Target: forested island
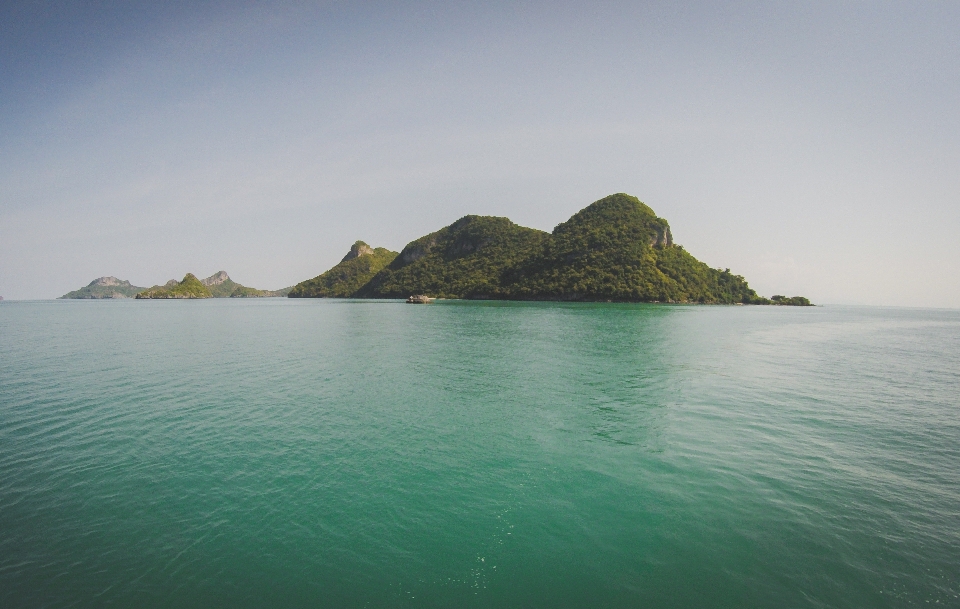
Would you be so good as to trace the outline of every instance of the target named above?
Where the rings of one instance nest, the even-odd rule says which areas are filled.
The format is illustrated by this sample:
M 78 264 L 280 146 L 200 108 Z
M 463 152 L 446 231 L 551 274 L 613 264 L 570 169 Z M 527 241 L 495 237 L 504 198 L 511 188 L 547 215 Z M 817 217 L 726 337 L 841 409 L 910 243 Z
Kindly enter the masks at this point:
M 416 293 L 442 298 L 477 299 L 745 304 L 811 306 L 808 299 L 801 296 L 764 298 L 751 289 L 743 277 L 702 263 L 674 242 L 668 222 L 635 197 L 620 192 L 592 203 L 549 233 L 520 226 L 503 217 L 468 215 L 437 231 L 408 243 L 399 254 L 358 241 L 340 263 L 317 277 L 297 284 L 289 291 L 290 298 L 403 298 Z
M 149 288 L 134 286 L 127 280 L 121 280 L 111 276 L 98 278 L 83 288 L 65 294 L 59 299 L 115 299 L 122 298 L 157 299 L 235 298 L 254 297 L 282 297 L 287 295 L 291 288 L 273 291 L 247 287 L 233 281 L 225 271 L 221 271 L 202 280 L 188 272 L 181 281 L 172 279 L 162 286 L 157 285 Z
M 189 272 L 183 278 L 145 289 L 114 277 L 100 277 L 81 289 L 65 294 L 62 299 L 134 298 L 139 299 L 191 299 L 259 297 L 324 298 L 405 298 L 414 294 L 432 298 L 524 300 L 638 302 L 812 306 L 807 297 L 775 295 L 768 299 L 757 294 L 742 276 L 706 265 L 674 242 L 669 223 L 635 197 L 620 193 L 597 200 L 549 232 L 520 226 L 503 217 L 468 215 L 437 231 L 414 240 L 398 252 L 357 241 L 337 265 L 318 276 L 279 291 L 260 290 L 235 283 L 224 270 L 202 280 Z
M 133 286 L 129 281 L 110 276 L 105 276 L 94 280 L 84 287 L 70 292 L 58 298 L 63 299 L 108 299 L 131 298 L 148 288 L 143 287 Z
M 276 297 L 286 296 L 290 288 L 276 291 L 260 290 L 241 285 L 233 281 L 225 271 L 221 271 L 201 281 L 192 274 L 188 272 L 181 281 L 170 280 L 163 286 L 154 286 L 135 295 L 137 299 L 178 299 Z

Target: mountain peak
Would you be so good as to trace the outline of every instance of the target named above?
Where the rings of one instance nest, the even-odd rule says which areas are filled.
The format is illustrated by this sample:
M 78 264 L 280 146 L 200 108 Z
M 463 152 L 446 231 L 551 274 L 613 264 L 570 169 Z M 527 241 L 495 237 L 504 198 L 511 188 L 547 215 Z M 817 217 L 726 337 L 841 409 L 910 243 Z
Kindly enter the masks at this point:
M 87 286 L 68 293 L 60 297 L 62 299 L 98 299 L 131 298 L 146 288 L 134 286 L 127 280 L 119 279 L 113 276 L 104 276 L 91 281 Z
M 658 217 L 654 211 L 637 198 L 623 193 L 617 193 L 600 199 L 576 213 L 568 220 L 558 225 L 553 232 L 555 237 L 580 242 L 576 247 L 594 249 L 597 243 L 588 246 L 601 235 L 605 235 L 604 239 L 614 238 L 623 239 L 625 244 L 631 241 L 647 242 L 651 246 L 660 248 L 673 246 L 673 236 L 667 221 Z
M 383 247 L 373 248 L 361 241 L 357 241 L 343 260 L 331 269 L 312 279 L 299 283 L 289 291 L 288 296 L 294 298 L 338 297 L 343 298 L 351 297 L 377 273 L 394 260 L 398 254 Z
M 351 247 L 350 251 L 342 258 L 341 262 L 345 262 L 363 256 L 375 254 L 374 249 L 363 241 L 357 240 Z
M 209 286 L 224 284 L 223 283 L 231 279 L 225 271 L 222 270 L 209 277 L 201 280 L 202 285 Z
M 86 287 L 102 286 L 106 287 L 113 286 L 130 285 L 129 281 L 121 280 L 115 277 L 111 276 L 105 276 L 94 280 Z

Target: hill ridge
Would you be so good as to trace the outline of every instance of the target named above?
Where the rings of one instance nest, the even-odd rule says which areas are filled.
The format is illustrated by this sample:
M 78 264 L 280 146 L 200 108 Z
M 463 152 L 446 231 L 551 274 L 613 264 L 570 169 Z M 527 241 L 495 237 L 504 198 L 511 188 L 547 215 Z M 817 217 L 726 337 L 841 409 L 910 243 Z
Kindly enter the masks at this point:
M 442 298 L 748 304 L 810 304 L 804 297 L 767 299 L 757 295 L 742 276 L 731 273 L 729 269 L 714 269 L 696 259 L 675 242 L 669 223 L 634 196 L 617 192 L 594 202 L 555 227 L 550 233 L 517 225 L 505 217 L 466 215 L 447 226 L 409 242 L 402 250 L 359 286 L 357 273 L 344 273 L 343 265 L 363 258 L 345 259 L 338 265 L 310 281 L 319 283 L 302 282 L 291 292 L 290 297 L 337 297 L 404 298 L 412 294 L 426 294 Z

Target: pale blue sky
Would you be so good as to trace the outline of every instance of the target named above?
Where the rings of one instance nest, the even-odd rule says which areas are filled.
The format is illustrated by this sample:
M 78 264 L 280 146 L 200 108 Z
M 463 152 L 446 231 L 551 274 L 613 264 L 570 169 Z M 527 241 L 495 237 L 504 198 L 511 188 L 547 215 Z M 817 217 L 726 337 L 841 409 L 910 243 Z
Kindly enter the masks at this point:
M 960 3 L 621 3 L 221 3 L 103 4 L 96 9 L 69 2 L 4 3 L 0 11 L 0 294 L 6 298 L 52 298 L 107 274 L 149 286 L 191 272 L 203 277 L 223 268 L 244 285 L 276 289 L 315 276 L 337 262 L 355 239 L 395 249 L 468 213 L 508 216 L 520 224 L 548 230 L 597 198 L 616 192 L 635 194 L 671 223 L 676 240 L 704 262 L 743 274 L 761 294 L 804 294 L 817 302 L 960 307 Z

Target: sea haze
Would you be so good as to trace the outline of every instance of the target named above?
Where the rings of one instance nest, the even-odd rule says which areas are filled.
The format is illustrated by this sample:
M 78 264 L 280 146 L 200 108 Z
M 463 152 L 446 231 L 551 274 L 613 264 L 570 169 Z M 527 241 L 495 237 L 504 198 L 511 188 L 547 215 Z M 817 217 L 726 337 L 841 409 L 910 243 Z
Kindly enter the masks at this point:
M 422 307 L 389 301 L 227 300 L 0 302 L 0 607 L 869 607 L 960 605 L 960 311 L 950 310 L 439 301 Z

